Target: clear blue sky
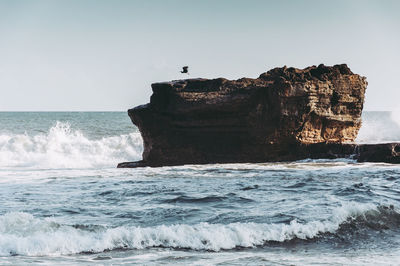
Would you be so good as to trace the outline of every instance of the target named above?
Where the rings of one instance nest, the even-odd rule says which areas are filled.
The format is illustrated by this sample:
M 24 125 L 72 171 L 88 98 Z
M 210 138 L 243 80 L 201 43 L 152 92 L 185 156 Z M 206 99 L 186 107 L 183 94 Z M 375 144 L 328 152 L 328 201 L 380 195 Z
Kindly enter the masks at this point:
M 365 110 L 392 110 L 400 107 L 400 1 L 353 1 L 349 0 L 323 1 L 254 1 L 248 0 L 210 1 L 170 0 L 150 1 L 54 0 L 42 1 L 0 0 L 0 111 L 43 110 L 124 110 L 149 101 L 151 82 L 185 78 L 179 71 L 181 66 L 190 65 L 191 77 L 223 77 L 235 79 L 245 76 L 255 77 L 273 67 L 286 65 L 301 68 L 322 63 L 329 65 L 347 63 L 353 71 L 367 77 L 369 84 L 367 91 Z

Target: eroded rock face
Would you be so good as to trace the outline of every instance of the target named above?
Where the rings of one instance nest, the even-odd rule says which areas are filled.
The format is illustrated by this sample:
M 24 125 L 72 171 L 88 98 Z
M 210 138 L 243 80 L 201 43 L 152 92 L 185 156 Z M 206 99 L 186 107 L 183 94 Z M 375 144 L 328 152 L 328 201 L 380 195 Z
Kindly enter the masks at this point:
M 133 123 L 138 126 L 144 141 L 143 161 L 139 164 L 153 166 L 205 163 L 245 162 L 257 162 L 291 160 L 306 158 L 310 156 L 311 146 L 317 144 L 321 155 L 328 154 L 321 143 L 341 144 L 354 141 L 361 125 L 361 115 L 367 83 L 365 78 L 353 73 L 345 64 L 328 67 L 323 65 L 309 67 L 305 69 L 287 68 L 276 68 L 262 74 L 256 79 L 244 78 L 236 80 L 219 79 L 191 79 L 152 84 L 153 93 L 149 104 L 130 109 L 128 113 Z

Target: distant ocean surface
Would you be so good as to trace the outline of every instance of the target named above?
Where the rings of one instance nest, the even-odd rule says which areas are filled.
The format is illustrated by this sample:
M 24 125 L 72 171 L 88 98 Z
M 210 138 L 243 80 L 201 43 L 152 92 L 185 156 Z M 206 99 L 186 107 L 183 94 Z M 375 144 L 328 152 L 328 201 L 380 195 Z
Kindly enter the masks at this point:
M 22 265 L 30 263 L 44 265 L 120 265 L 312 265 L 398 265 L 400 261 L 400 166 L 381 163 L 357 163 L 351 159 L 328 160 L 308 160 L 278 163 L 191 165 L 155 168 L 116 169 L 118 162 L 139 160 L 143 149 L 141 136 L 125 112 L 0 112 L 0 265 Z M 357 143 L 374 143 L 400 141 L 400 114 L 385 112 L 363 112 L 363 124 Z

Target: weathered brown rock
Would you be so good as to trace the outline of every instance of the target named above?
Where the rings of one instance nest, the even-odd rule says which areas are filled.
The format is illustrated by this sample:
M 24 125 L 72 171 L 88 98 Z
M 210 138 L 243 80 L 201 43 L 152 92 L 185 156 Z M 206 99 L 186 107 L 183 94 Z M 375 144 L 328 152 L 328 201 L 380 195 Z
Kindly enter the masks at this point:
M 295 160 L 311 157 L 328 158 L 348 155 L 354 152 L 355 145 L 336 145 L 354 141 L 361 125 L 361 115 L 367 83 L 365 78 L 351 72 L 346 64 L 329 67 L 323 65 L 309 67 L 305 69 L 287 68 L 276 68 L 262 74 L 257 79 L 243 78 L 238 80 L 216 79 L 191 79 L 152 84 L 153 93 L 149 104 L 130 109 L 128 113 L 133 123 L 138 126 L 144 141 L 143 161 L 133 164 L 128 163 L 120 164 L 119 167 L 153 166 L 235 162 L 257 162 Z

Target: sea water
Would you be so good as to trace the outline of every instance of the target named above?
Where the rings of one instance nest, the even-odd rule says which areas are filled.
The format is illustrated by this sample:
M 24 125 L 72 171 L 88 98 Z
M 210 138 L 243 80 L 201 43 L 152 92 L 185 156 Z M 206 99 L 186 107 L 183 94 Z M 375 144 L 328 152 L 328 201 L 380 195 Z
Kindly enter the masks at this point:
M 322 265 L 372 265 L 400 263 L 400 165 L 377 163 L 358 163 L 349 159 L 325 160 L 307 160 L 277 163 L 190 165 L 154 168 L 116 169 L 118 162 L 140 160 L 143 148 L 140 134 L 125 112 L 1 112 L 0 117 L 0 264 L 11 265 L 31 264 L 50 265 L 109 265 L 130 264 L 145 265 Z M 400 141 L 400 128 L 397 114 L 388 112 L 363 112 L 363 124 L 357 143 L 374 143 Z

